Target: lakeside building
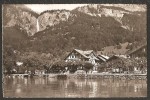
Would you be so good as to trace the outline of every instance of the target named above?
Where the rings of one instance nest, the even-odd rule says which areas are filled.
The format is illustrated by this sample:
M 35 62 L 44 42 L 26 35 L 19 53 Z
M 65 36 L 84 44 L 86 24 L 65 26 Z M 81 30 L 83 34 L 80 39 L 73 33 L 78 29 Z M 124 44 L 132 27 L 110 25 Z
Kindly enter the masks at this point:
M 88 62 L 94 65 L 93 70 L 97 70 L 97 64 L 98 66 L 100 59 L 99 61 L 99 57 L 98 59 L 96 55 L 93 51 L 94 50 L 89 50 L 85 51 L 77 49 L 75 49 L 71 52 L 70 52 L 64 60 L 66 61 L 64 62 L 68 62 L 83 61 Z
M 66 61 L 64 62 L 75 61 L 86 61 L 92 63 L 93 65 L 97 65 L 99 60 L 96 55 L 93 51 L 94 50 L 82 51 L 84 50 L 75 49 L 71 52 L 70 52 L 64 60 Z
M 111 68 L 109 69 L 113 72 L 123 72 L 128 69 L 124 67 L 129 62 L 131 62 L 131 59 L 129 58 L 143 57 L 140 55 L 143 55 L 143 51 L 145 54 L 146 50 L 146 45 L 143 45 L 136 49 L 126 53 L 127 54 L 121 55 L 113 55 L 109 57 L 104 55 L 97 55 L 92 51 L 94 50 L 89 50 L 85 51 L 77 49 L 72 50 L 72 52 L 70 52 L 64 60 L 66 61 L 64 62 L 69 62 L 82 61 L 86 61 L 94 65 L 93 70 L 93 71 L 97 71 L 98 67 L 100 67 L 102 63 L 103 64 L 105 63 L 107 65 L 109 64 L 110 66 L 106 66 L 108 67 L 103 69 L 106 69 Z M 130 67 L 129 69 L 139 73 L 141 70 L 143 66 L 142 67 L 140 66 L 133 66 L 133 68 Z M 134 62 L 133 60 L 132 63 Z
M 99 63 L 101 63 L 105 62 L 110 58 L 108 56 L 102 55 L 98 55 L 97 58 L 99 59 Z
M 143 44 L 145 45 L 139 46 L 139 47 L 128 52 L 127 53 L 126 55 L 129 57 L 135 58 L 138 57 L 146 57 L 147 55 L 147 44 Z
M 138 59 L 134 58 L 129 58 L 117 55 L 114 55 L 110 57 L 106 62 L 106 63 L 108 66 L 106 67 L 111 67 L 112 72 L 120 72 L 118 73 L 122 72 L 126 72 L 125 71 L 129 72 L 130 71 L 132 73 L 145 73 L 146 69 L 145 65 L 146 66 L 148 65 L 143 64 L 146 62 L 145 59 L 139 57 Z

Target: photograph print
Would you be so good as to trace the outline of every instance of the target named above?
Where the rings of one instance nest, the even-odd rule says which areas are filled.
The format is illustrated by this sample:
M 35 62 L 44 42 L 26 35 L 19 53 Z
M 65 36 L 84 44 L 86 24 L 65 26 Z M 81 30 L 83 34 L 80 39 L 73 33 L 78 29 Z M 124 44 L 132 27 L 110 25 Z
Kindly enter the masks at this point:
M 147 8 L 146 4 L 2 4 L 2 52 L 3 94 L 3 98 L 110 98 L 143 97 L 147 97 L 147 23 Z

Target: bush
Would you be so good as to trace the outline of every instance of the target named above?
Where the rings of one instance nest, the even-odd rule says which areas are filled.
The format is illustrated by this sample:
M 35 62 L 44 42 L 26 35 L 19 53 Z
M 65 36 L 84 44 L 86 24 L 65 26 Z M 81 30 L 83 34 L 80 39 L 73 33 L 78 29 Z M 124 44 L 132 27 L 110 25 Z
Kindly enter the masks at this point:
M 91 63 L 85 62 L 84 67 L 84 71 L 85 69 L 86 73 L 91 69 L 93 69 L 93 65 Z

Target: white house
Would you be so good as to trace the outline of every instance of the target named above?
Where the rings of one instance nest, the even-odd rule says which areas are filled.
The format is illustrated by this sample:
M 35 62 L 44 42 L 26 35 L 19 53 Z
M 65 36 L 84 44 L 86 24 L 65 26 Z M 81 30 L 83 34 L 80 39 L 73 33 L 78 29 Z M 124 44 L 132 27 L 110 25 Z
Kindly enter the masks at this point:
M 93 65 L 97 65 L 97 63 L 99 60 L 94 53 L 93 50 L 83 51 L 84 50 L 75 49 L 71 52 L 70 52 L 64 60 L 67 62 L 70 61 L 87 61 L 93 64 Z

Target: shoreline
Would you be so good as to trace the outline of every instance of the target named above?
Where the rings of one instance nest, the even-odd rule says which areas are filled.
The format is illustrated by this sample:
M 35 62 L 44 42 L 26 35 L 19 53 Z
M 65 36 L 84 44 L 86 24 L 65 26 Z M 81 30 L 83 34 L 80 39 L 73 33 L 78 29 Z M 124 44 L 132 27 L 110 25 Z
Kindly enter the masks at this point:
M 115 79 L 131 79 L 129 80 L 133 79 L 137 79 L 146 80 L 147 78 L 147 74 L 107 74 L 99 73 L 96 73 L 92 74 L 44 74 L 31 76 L 34 78 L 35 77 L 41 77 L 45 78 L 43 77 L 51 78 L 66 79 L 75 78 L 79 79 L 77 78 L 82 79 L 110 79 L 108 78 Z M 12 74 L 8 75 L 3 75 L 6 77 L 10 77 L 8 78 L 14 77 L 12 78 L 19 77 L 23 77 L 21 78 L 27 77 L 31 77 L 30 75 L 26 74 Z

